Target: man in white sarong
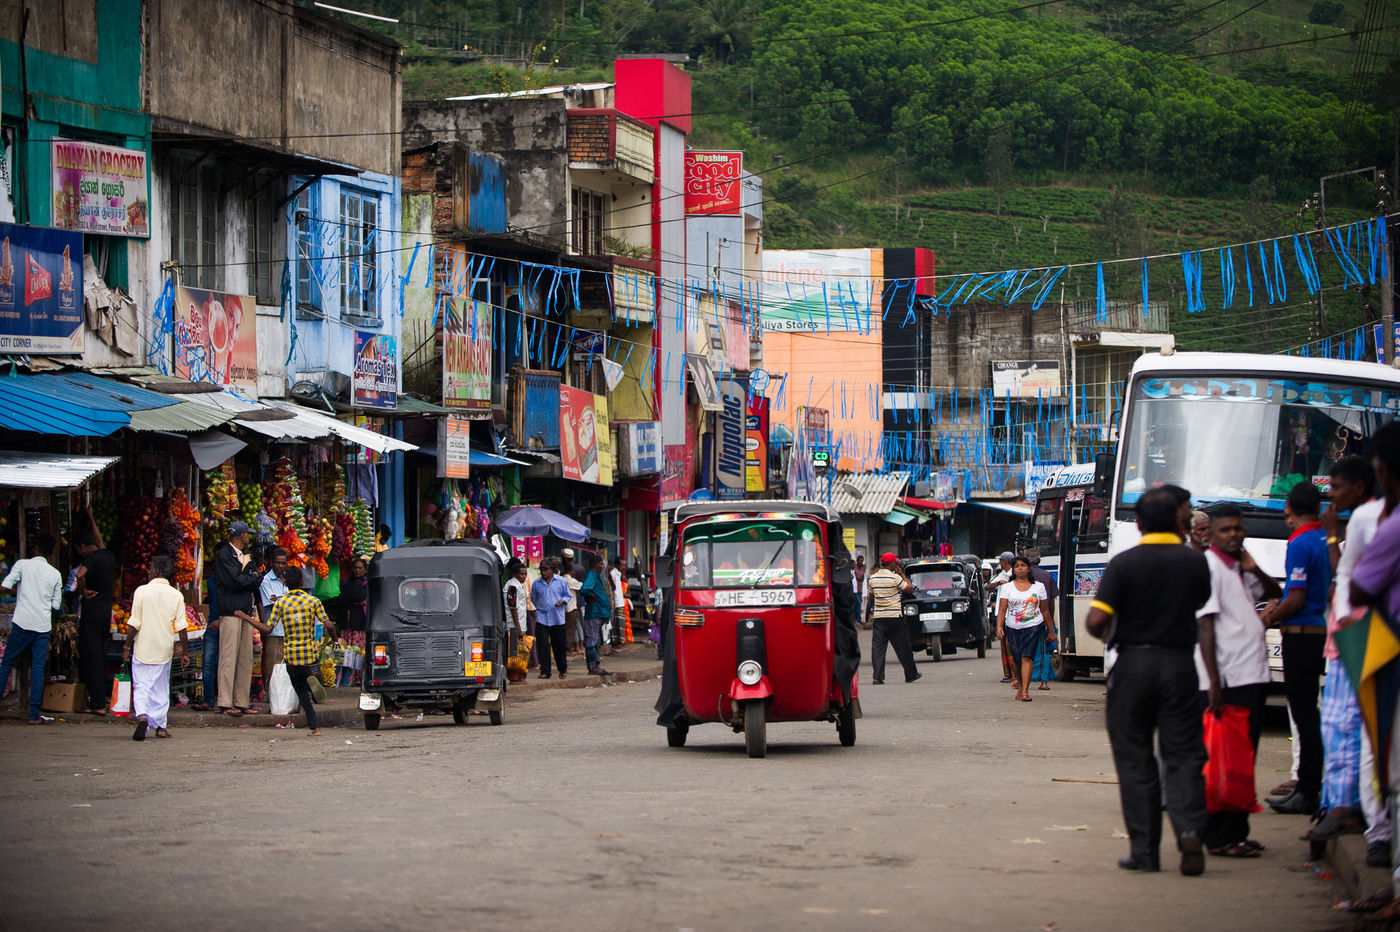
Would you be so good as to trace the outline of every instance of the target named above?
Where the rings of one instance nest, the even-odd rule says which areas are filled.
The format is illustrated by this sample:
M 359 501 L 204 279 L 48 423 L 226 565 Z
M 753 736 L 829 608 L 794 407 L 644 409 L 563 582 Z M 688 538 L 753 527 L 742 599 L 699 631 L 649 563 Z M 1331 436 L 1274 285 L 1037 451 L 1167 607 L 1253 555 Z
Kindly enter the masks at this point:
M 158 554 L 150 560 L 151 581 L 135 589 L 128 626 L 129 634 L 123 650 L 123 661 L 130 659 L 132 672 L 132 715 L 136 725 L 132 740 L 143 741 L 149 729 L 154 728 L 157 737 L 169 738 L 167 719 L 170 701 L 170 679 L 173 656 L 179 656 L 183 667 L 188 667 L 188 626 L 183 595 L 170 583 L 174 570 L 173 558 Z M 180 645 L 174 644 L 177 631 Z

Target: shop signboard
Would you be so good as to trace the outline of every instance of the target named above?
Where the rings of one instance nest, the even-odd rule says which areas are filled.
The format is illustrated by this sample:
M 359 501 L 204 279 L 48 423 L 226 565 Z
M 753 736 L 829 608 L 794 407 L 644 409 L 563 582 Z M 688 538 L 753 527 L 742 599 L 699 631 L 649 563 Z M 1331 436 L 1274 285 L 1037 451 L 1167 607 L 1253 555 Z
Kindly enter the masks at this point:
M 622 465 L 622 471 L 629 476 L 643 476 L 657 473 L 662 470 L 662 461 L 659 425 L 654 421 L 623 424 L 619 432 L 621 447 L 619 460 Z
M 687 444 L 664 445 L 664 466 L 661 485 L 660 501 L 662 505 L 686 500 L 693 489 L 695 457 L 695 445 Z
M 598 485 L 612 486 L 616 464 L 609 414 L 607 397 L 603 395 L 593 395 L 595 432 L 598 454 Z
M 83 350 L 83 248 L 81 235 L 65 231 L 0 223 L 0 353 L 81 354 Z
M 246 395 L 256 397 L 258 378 L 256 343 L 255 302 L 253 297 L 178 286 L 175 290 L 174 324 L 175 376 L 192 381 L 213 383 L 236 388 Z
M 601 469 L 598 440 L 600 429 L 606 432 L 606 424 L 599 425 L 595 397 L 591 393 L 569 386 L 559 386 L 560 410 L 559 430 L 563 478 L 596 484 L 600 483 Z
M 391 408 L 396 407 L 398 374 L 397 342 L 393 336 L 366 331 L 356 330 L 354 334 L 354 358 L 352 387 L 354 407 Z
M 842 331 L 870 334 L 878 324 L 884 290 L 884 252 L 878 249 L 834 249 L 817 251 L 783 250 L 764 250 L 761 292 L 762 330 L 769 331 L 824 333 Z
M 1061 390 L 1061 371 L 1059 362 L 1052 360 L 1009 360 L 992 362 L 992 390 L 993 400 L 1009 398 L 1021 400 L 1034 399 L 1038 397 L 1048 398 L 1059 395 Z
M 491 307 L 489 303 L 475 300 L 451 301 L 443 332 L 444 355 L 443 374 L 443 406 L 461 411 L 465 417 L 483 419 L 491 417 Z
M 511 538 L 512 556 L 532 565 L 538 565 L 543 556 L 543 536 Z
M 53 226 L 86 233 L 149 238 L 149 186 L 147 153 L 139 150 L 75 140 L 53 139 L 51 145 Z
M 470 447 L 469 442 L 470 422 L 467 418 L 455 416 L 445 416 L 438 420 L 437 454 L 438 476 L 442 478 L 465 479 L 470 477 Z
M 716 417 L 715 462 L 715 495 L 718 500 L 739 500 L 744 498 L 746 485 L 746 413 L 747 399 L 746 382 L 737 379 L 727 378 L 720 382 L 722 409 Z
M 769 399 L 756 396 L 748 398 L 746 422 L 746 480 L 745 487 L 747 491 L 761 493 L 767 490 Z
M 686 151 L 685 156 L 685 210 L 688 215 L 719 215 L 738 216 L 741 211 L 743 156 L 742 151 Z

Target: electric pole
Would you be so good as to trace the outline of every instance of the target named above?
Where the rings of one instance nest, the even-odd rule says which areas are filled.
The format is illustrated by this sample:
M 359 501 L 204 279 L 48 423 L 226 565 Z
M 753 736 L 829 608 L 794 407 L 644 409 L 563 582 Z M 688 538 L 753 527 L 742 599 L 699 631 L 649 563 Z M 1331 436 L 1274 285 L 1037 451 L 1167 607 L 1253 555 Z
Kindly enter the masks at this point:
M 1394 309 L 1394 265 L 1395 249 L 1389 229 L 1388 209 L 1394 199 L 1384 171 L 1377 173 L 1378 199 L 1378 211 L 1383 222 L 1387 224 L 1386 254 L 1383 258 L 1381 288 L 1382 360 L 1386 365 L 1396 366 L 1395 318 Z

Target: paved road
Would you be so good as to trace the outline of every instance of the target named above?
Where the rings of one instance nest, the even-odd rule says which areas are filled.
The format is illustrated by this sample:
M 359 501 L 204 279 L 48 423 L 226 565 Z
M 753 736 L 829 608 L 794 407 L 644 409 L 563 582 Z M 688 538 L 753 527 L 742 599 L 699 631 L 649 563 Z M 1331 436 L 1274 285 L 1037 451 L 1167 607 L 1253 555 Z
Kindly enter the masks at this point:
M 1025 929 L 1219 928 L 1324 929 L 1344 924 L 1331 909 L 1332 885 L 1305 870 L 1300 817 L 1257 816 L 1254 834 L 1271 849 L 1259 861 L 1210 861 L 1204 878 L 1124 874 L 1112 865 L 1125 852 L 1114 785 L 1051 780 L 1112 778 L 1102 719 L 1101 683 L 1058 684 L 1028 704 L 1012 702 L 996 661 L 962 656 L 924 664 L 921 682 L 867 688 L 856 748 L 839 748 L 833 725 L 772 725 L 768 758 L 748 760 L 740 738 L 715 725 L 693 728 L 687 749 L 669 750 L 650 713 L 655 683 L 544 692 L 513 701 L 503 728 L 476 719 L 463 728 L 442 717 L 391 723 L 375 734 L 347 726 L 314 740 L 301 731 L 226 728 L 184 729 L 171 740 L 135 744 L 117 723 L 1 728 L 0 830 L 5 840 L 0 883 L 5 927 L 110 928 L 122 922 L 153 928 L 299 927 L 303 929 L 480 928 L 509 923 L 525 929 Z M 1287 761 L 1285 740 L 1268 738 L 1259 782 L 1267 788 Z

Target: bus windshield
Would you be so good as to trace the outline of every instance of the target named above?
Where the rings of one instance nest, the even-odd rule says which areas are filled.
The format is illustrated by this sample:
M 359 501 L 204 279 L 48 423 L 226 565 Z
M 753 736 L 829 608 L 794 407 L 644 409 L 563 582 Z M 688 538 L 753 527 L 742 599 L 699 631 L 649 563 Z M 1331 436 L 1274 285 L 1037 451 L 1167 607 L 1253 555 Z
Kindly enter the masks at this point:
M 1173 483 L 1187 489 L 1197 501 L 1229 500 L 1260 509 L 1281 511 L 1289 491 L 1299 482 L 1310 481 L 1326 494 L 1332 465 L 1348 454 L 1369 454 L 1369 436 L 1400 410 L 1400 391 L 1395 387 L 1250 374 L 1242 376 L 1190 375 L 1140 378 L 1133 385 L 1124 441 L 1118 502 L 1129 505 L 1149 488 Z
M 694 525 L 685 531 L 680 549 L 681 587 L 689 589 L 802 587 L 826 585 L 826 568 L 819 526 L 809 520 L 762 520 L 710 522 Z

